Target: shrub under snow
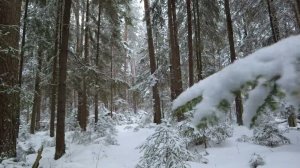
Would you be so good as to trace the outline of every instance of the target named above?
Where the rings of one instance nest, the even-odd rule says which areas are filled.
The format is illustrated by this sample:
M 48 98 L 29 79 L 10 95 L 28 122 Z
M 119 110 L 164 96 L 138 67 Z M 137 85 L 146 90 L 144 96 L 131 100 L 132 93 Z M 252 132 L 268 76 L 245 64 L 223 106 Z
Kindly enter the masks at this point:
M 261 166 L 265 164 L 265 162 L 261 156 L 259 154 L 253 153 L 249 162 L 250 168 L 258 168 L 256 167 Z
M 179 134 L 175 130 L 168 126 L 161 124 L 156 130 L 154 134 L 147 138 L 146 142 L 142 145 L 138 147 L 143 154 L 136 168 L 160 168 L 164 167 L 169 168 L 186 168 L 190 166 L 185 162 L 193 158 L 192 154 L 187 150 L 187 145 L 184 140 L 180 138 Z

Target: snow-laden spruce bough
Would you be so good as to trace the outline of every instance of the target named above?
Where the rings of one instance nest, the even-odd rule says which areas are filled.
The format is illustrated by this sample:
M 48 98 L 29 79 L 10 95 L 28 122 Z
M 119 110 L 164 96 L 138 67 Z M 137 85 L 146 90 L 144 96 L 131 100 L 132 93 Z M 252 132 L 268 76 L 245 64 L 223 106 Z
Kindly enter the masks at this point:
M 248 98 L 245 103 L 243 117 L 245 125 L 249 126 L 255 122 L 258 114 L 259 116 L 260 109 L 270 94 L 273 94 L 274 89 L 279 90 L 283 94 L 290 104 L 297 108 L 299 107 L 300 95 L 300 36 L 292 36 L 268 47 L 263 48 L 248 56 L 233 63 L 217 73 L 216 73 L 205 79 L 200 81 L 182 93 L 173 103 L 173 111 L 176 113 L 182 113 L 193 110 L 193 117 L 192 121 L 195 126 L 200 127 L 207 124 L 212 124 L 217 121 L 225 118 L 225 112 L 230 111 L 230 104 L 233 102 L 236 92 L 245 88 L 252 89 L 249 93 Z

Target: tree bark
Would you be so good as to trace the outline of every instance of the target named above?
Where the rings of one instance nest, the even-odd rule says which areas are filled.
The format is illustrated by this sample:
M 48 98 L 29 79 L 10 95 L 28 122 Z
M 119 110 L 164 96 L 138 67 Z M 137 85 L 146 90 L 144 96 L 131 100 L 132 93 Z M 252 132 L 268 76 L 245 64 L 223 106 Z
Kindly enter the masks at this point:
M 61 23 L 61 0 L 57 0 L 57 10 L 55 34 L 53 35 L 55 36 L 54 55 L 52 67 L 52 78 L 51 85 L 50 110 L 50 137 L 54 137 L 55 131 L 55 120 L 56 108 L 57 90 L 57 61 L 60 39 L 61 39 L 60 35 L 61 29 L 60 21 Z
M 0 158 L 9 157 L 7 158 L 16 156 L 16 141 L 18 129 L 15 125 L 18 124 L 17 116 L 19 109 L 19 85 L 18 76 L 19 68 L 18 70 L 19 61 L 18 57 L 19 57 L 18 51 L 19 43 L 19 26 L 21 10 L 21 1 L 13 0 L 8 1 L 0 1 L 0 37 L 0 45 L 2 50 L 6 50 L 9 52 L 0 52 L 0 118 Z
M 79 124 L 82 130 L 82 131 L 86 131 L 88 114 L 87 94 L 87 80 L 86 75 L 83 74 L 82 79 L 82 87 L 78 93 L 79 106 L 80 106 L 78 110 L 79 118 Z M 87 0 L 86 8 L 86 12 L 85 19 L 86 17 L 85 23 L 86 27 L 84 31 L 84 54 L 84 60 L 85 66 L 88 66 L 89 46 L 89 0 Z
M 35 133 L 35 130 L 38 130 L 40 126 L 40 120 L 41 102 L 41 85 L 40 87 L 41 80 L 40 73 L 41 75 L 42 65 L 42 53 L 43 55 L 42 49 L 43 48 L 39 47 L 37 55 L 38 65 L 36 72 L 35 85 L 34 96 L 32 113 L 31 118 L 30 133 L 33 134 Z
M 169 33 L 169 41 L 171 49 L 170 63 L 171 63 L 170 71 L 171 85 L 171 99 L 173 100 L 177 98 L 181 93 L 183 91 L 182 84 L 181 69 L 180 60 L 180 56 L 178 40 L 178 29 L 176 15 L 176 4 L 175 0 L 168 0 L 168 13 Z M 179 121 L 183 119 L 182 115 L 178 113 L 177 120 Z
M 196 51 L 196 55 L 197 69 L 197 73 L 198 81 L 202 80 L 203 79 L 202 70 L 202 56 L 201 51 L 202 53 L 201 42 L 202 44 L 201 37 L 201 33 L 200 16 L 199 1 L 195 2 L 194 3 L 194 8 L 195 29 Z
M 151 75 L 155 75 L 156 68 L 155 53 L 153 39 L 152 32 L 151 17 L 149 5 L 149 1 L 148 0 L 144 0 L 145 18 L 146 19 L 147 33 L 148 48 L 150 63 L 150 69 Z M 160 99 L 158 87 L 158 83 L 156 82 L 152 88 L 152 90 L 154 102 L 153 106 L 154 110 L 154 123 L 159 124 L 161 123 L 161 118 Z
M 276 12 L 273 3 L 272 5 L 273 1 L 274 0 L 266 0 L 267 2 L 269 16 L 271 29 L 272 31 L 272 35 L 273 41 L 274 43 L 280 40 L 279 27 L 278 21 L 276 16 Z
M 97 32 L 97 48 L 95 64 L 98 69 L 99 67 L 98 68 L 99 64 L 100 47 L 100 34 L 101 18 L 101 1 L 99 1 L 98 10 L 98 15 Z M 97 124 L 98 120 L 98 112 L 99 114 L 98 107 L 98 90 L 96 89 L 95 97 L 94 98 L 95 114 L 95 124 Z M 98 85 L 98 81 L 96 78 L 96 86 Z
M 22 35 L 21 50 L 20 55 L 19 76 L 19 84 L 20 88 L 22 84 L 22 76 L 23 68 L 24 52 L 24 48 L 26 40 L 25 38 L 26 38 L 27 22 L 27 18 L 28 10 L 29 0 L 26 0 L 25 3 L 25 8 L 23 20 L 23 30 Z
M 114 56 L 113 49 L 113 45 L 111 42 L 111 53 L 110 68 L 110 79 L 111 77 L 110 81 L 111 79 L 110 86 L 110 104 L 111 102 L 110 109 L 110 115 L 112 119 L 113 116 L 113 92 L 114 94 L 113 89 L 113 82 L 114 84 L 113 75 L 113 54 Z
M 172 64 L 174 73 L 174 84 L 175 98 L 176 98 L 181 94 L 183 90 L 182 85 L 181 67 L 180 60 L 180 55 L 178 39 L 178 29 L 176 15 L 176 4 L 175 0 L 169 0 L 171 1 L 171 5 L 173 25 L 172 24 L 174 32 L 173 34 L 174 36 L 173 41 L 174 39 L 174 51 L 172 55 L 173 57 L 172 61 L 173 60 Z
M 229 4 L 229 0 L 224 0 L 225 10 L 227 26 L 227 30 L 229 43 L 230 49 L 231 63 L 233 63 L 236 59 L 236 55 L 234 45 L 234 40 L 233 33 L 232 22 L 231 17 Z M 236 94 L 235 102 L 236 106 L 236 113 L 237 121 L 238 125 L 243 125 L 242 115 L 243 113 L 243 109 L 241 93 L 239 90 Z
M 88 110 L 87 93 L 87 79 L 85 75 L 83 78 L 83 90 L 82 105 L 81 118 L 80 122 L 81 128 L 83 131 L 86 131 L 88 115 Z M 85 54 L 84 61 L 86 66 L 88 66 L 89 60 L 88 62 L 89 52 L 89 0 L 87 0 L 86 13 L 86 20 L 85 37 L 84 54 Z
M 194 76 L 193 59 L 193 47 L 192 30 L 192 21 L 191 0 L 186 0 L 187 12 L 187 19 L 188 35 L 188 54 L 189 70 L 189 86 L 191 87 L 194 83 Z
M 54 158 L 55 160 L 59 159 L 65 152 L 65 124 L 66 102 L 66 88 L 67 66 L 68 49 L 69 31 L 70 14 L 71 4 L 72 0 L 64 0 L 63 3 L 63 9 L 62 30 L 62 36 L 59 55 L 59 75 L 58 96 L 57 115 L 57 119 L 56 140 L 55 154 Z
M 20 90 L 22 86 L 22 74 L 23 70 L 24 54 L 24 49 L 26 38 L 25 40 L 26 36 L 27 18 L 28 10 L 29 0 L 26 0 L 25 2 L 25 6 L 23 20 L 23 30 L 22 34 L 21 49 L 20 54 L 19 71 L 19 86 Z M 18 102 L 19 100 L 19 109 L 17 115 L 17 121 L 16 128 L 17 126 L 17 131 L 16 133 L 18 137 L 20 123 L 20 119 L 21 105 L 21 93 Z
M 174 43 L 174 34 L 173 25 L 172 12 L 171 7 L 172 9 L 171 0 L 168 0 L 168 19 L 169 37 L 169 45 L 170 49 L 169 53 L 170 67 L 170 84 L 171 98 L 172 102 L 176 97 L 175 88 L 174 82 L 175 84 L 174 71 L 173 61 Z
M 298 24 L 299 30 L 300 28 L 300 0 L 295 0 L 295 8 L 294 6 L 295 10 L 295 13 Z

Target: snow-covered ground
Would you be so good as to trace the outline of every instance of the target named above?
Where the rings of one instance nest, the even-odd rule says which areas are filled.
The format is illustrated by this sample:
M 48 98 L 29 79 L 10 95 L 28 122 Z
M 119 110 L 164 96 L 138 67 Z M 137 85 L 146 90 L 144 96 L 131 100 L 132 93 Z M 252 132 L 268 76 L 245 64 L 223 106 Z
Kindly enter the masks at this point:
M 300 156 L 300 132 L 296 130 L 292 130 L 285 134 L 291 140 L 291 144 L 273 148 L 263 146 L 250 143 L 251 142 L 239 142 L 236 140 L 243 135 L 252 136 L 252 131 L 245 127 L 234 127 L 234 135 L 221 144 L 207 149 L 209 155 L 205 156 L 210 162 L 206 165 L 201 165 L 201 167 L 206 168 L 248 168 L 250 159 L 252 154 L 254 153 L 258 154 L 264 158 L 265 164 L 264 166 L 258 166 L 265 168 L 286 168 L 284 167 L 293 168 L 300 168 L 298 163 Z
M 45 168 L 134 168 L 142 155 L 136 147 L 142 144 L 146 139 L 150 135 L 154 132 L 155 128 L 138 128 L 136 124 L 117 126 L 117 130 L 118 132 L 116 137 L 118 145 L 107 145 L 102 142 L 96 141 L 86 145 L 71 143 L 70 138 L 70 132 L 67 133 L 66 138 L 68 139 L 67 144 L 67 150 L 65 155 L 57 161 L 53 160 L 54 152 L 54 147 L 45 147 L 40 163 L 40 167 Z M 266 163 L 263 167 L 266 168 L 282 168 L 286 167 L 293 168 L 299 168 L 300 148 L 300 134 L 299 130 L 291 130 L 287 133 L 285 135 L 290 138 L 291 144 L 273 148 L 256 145 L 249 142 L 239 142 L 236 140 L 243 135 L 252 136 L 252 131 L 245 127 L 236 127 L 234 129 L 234 135 L 221 144 L 216 145 L 212 145 L 206 150 L 209 155 L 203 156 L 208 160 L 208 164 L 193 162 L 189 162 L 192 168 L 245 168 L 249 167 L 249 161 L 253 153 L 260 154 Z M 51 138 L 48 138 L 48 134 L 45 132 L 39 132 L 31 137 L 26 143 L 32 143 L 36 150 L 40 146 L 41 142 L 48 142 L 47 146 L 53 146 Z M 26 157 L 27 161 L 23 163 L 18 163 L 6 161 L 6 166 L 0 165 L 0 167 L 10 168 L 17 167 L 31 167 L 37 154 L 31 154 Z M 203 148 L 199 146 L 200 154 L 204 153 Z

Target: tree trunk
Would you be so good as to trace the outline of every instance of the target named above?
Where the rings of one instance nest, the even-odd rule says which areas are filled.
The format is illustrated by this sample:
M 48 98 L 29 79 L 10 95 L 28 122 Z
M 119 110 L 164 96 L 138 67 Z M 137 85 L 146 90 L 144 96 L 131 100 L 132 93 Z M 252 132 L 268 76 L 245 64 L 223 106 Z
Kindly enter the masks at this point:
M 280 40 L 279 28 L 278 24 L 279 25 L 276 15 L 276 13 L 273 3 L 272 5 L 273 1 L 274 0 L 266 0 L 267 2 L 269 16 L 271 29 L 272 31 L 272 35 L 273 41 L 274 43 Z
M 298 8 L 298 7 L 297 3 L 299 2 L 295 2 L 297 4 L 294 5 L 292 5 L 293 10 L 295 19 L 296 19 L 296 23 L 295 23 L 297 26 L 298 34 L 300 31 L 300 14 Z
M 98 10 L 98 16 L 97 33 L 97 48 L 96 59 L 95 64 L 98 69 L 99 67 L 99 63 L 100 47 L 100 34 L 101 18 L 101 1 L 99 1 Z M 98 112 L 99 114 L 98 107 L 98 89 L 97 87 L 95 94 L 94 100 L 95 112 L 95 124 L 97 124 L 98 120 Z M 98 84 L 98 79 L 96 79 L 96 87 Z
M 80 120 L 81 125 L 81 129 L 84 131 L 86 131 L 88 115 L 88 110 L 87 93 L 87 79 L 84 75 L 83 80 L 83 90 L 82 105 L 81 120 Z M 86 13 L 86 20 L 85 37 L 84 54 L 85 54 L 84 61 L 86 66 L 88 66 L 89 48 L 89 0 L 87 0 Z
M 27 18 L 28 10 L 29 0 L 26 0 L 25 2 L 25 6 L 23 20 L 23 30 L 22 34 L 21 49 L 20 54 L 19 71 L 19 86 L 20 90 L 22 86 L 22 74 L 23 70 L 24 54 L 24 49 L 26 38 L 25 40 L 26 36 Z M 21 93 L 18 101 L 19 105 L 19 109 L 17 115 L 17 125 L 16 123 L 17 131 L 16 133 L 18 137 L 18 133 L 20 124 L 20 120 L 21 104 Z
M 22 75 L 23 69 L 24 53 L 24 48 L 26 40 L 25 37 L 26 39 L 27 22 L 27 18 L 28 10 L 29 0 L 26 0 L 25 3 L 25 8 L 23 20 L 23 30 L 22 35 L 21 50 L 20 55 L 19 76 L 19 84 L 20 88 L 22 84 Z
M 41 102 L 41 85 L 40 87 L 41 80 L 40 73 L 41 75 L 42 65 L 42 60 L 43 54 L 42 49 L 43 48 L 39 47 L 37 55 L 38 65 L 36 72 L 35 85 L 34 96 L 32 113 L 31 118 L 30 133 L 33 134 L 35 133 L 35 130 L 38 130 L 40 125 L 39 123 L 40 121 Z
M 193 48 L 192 31 L 192 23 L 191 4 L 191 0 L 186 0 L 187 10 L 187 19 L 188 35 L 188 54 L 189 70 L 189 86 L 191 87 L 194 83 L 194 76 L 193 59 Z
M 71 4 L 72 0 L 64 0 L 63 9 L 62 30 L 62 38 L 60 47 L 59 58 L 59 75 L 58 96 L 57 115 L 57 119 L 56 140 L 55 154 L 54 158 L 55 160 L 59 159 L 65 152 L 65 124 L 66 102 L 66 88 L 67 66 L 68 49 L 69 31 L 70 14 Z
M 149 5 L 149 1 L 148 0 L 144 0 L 145 18 L 146 19 L 147 33 L 148 49 L 150 61 L 150 67 L 151 75 L 155 75 L 156 68 L 155 53 L 153 39 L 152 32 L 151 17 Z M 154 123 L 159 124 L 161 123 L 161 114 L 160 103 L 160 99 L 158 87 L 158 83 L 156 82 L 152 88 L 153 97 L 154 101 L 153 107 L 154 109 Z
M 299 30 L 300 28 L 300 0 L 295 0 L 295 7 L 294 5 L 296 18 L 298 24 Z
M 111 79 L 110 86 L 110 104 L 111 102 L 110 109 L 110 115 L 112 119 L 113 115 L 113 81 L 114 83 L 113 76 L 113 53 L 114 55 L 113 50 L 113 44 L 111 44 L 111 53 L 110 68 L 110 79 L 111 77 L 110 81 Z
M 180 54 L 178 40 L 178 29 L 176 15 L 176 4 L 175 0 L 171 0 L 171 5 L 173 25 L 172 24 L 174 32 L 173 34 L 174 36 L 173 41 L 174 39 L 174 45 L 173 60 L 172 64 L 174 73 L 174 84 L 175 98 L 177 98 L 182 92 L 183 91 L 182 84 L 181 68 L 180 61 Z
M 231 17 L 229 4 L 229 0 L 224 0 L 225 10 L 227 25 L 227 29 L 229 44 L 230 48 L 231 62 L 232 64 L 236 59 L 236 57 L 234 45 L 234 40 L 233 33 L 232 22 Z M 243 109 L 241 93 L 239 90 L 236 94 L 235 102 L 236 106 L 236 113 L 237 121 L 238 125 L 243 125 L 242 115 L 243 113 Z
M 197 69 L 197 73 L 198 81 L 199 81 L 203 79 L 202 70 L 202 58 L 201 51 L 202 53 L 201 42 L 201 33 L 200 16 L 199 1 L 195 2 L 194 3 L 194 14 L 195 30 L 196 50 L 195 48 L 196 54 Z
M 172 102 L 176 97 L 175 88 L 174 82 L 175 84 L 174 71 L 173 61 L 174 43 L 174 34 L 173 25 L 172 12 L 171 7 L 172 9 L 171 0 L 168 0 L 168 19 L 169 37 L 169 45 L 170 49 L 169 53 L 170 65 L 170 84 L 171 98 Z
M 59 53 L 58 52 L 60 40 L 61 24 L 60 26 L 61 18 L 61 0 L 57 0 L 57 9 L 56 24 L 56 28 L 54 36 L 55 36 L 54 55 L 52 67 L 52 77 L 51 86 L 50 109 L 50 137 L 54 137 L 55 125 L 56 104 L 57 94 L 57 58 Z
M 80 25 L 79 17 L 80 11 L 80 3 L 77 3 L 76 9 L 74 13 L 75 13 L 76 27 L 76 35 L 77 33 L 76 40 L 76 54 L 78 58 L 82 58 L 83 41 L 84 29 L 84 13 L 82 10 L 81 21 L 81 28 Z M 77 89 L 77 102 L 78 100 L 77 109 L 77 120 L 81 128 L 81 121 L 82 105 L 83 94 L 82 91 L 82 82 L 83 84 L 82 77 L 77 77 L 79 85 Z
M 15 125 L 18 124 L 17 116 L 19 109 L 19 92 L 18 85 L 19 87 L 18 74 L 19 71 L 18 66 L 19 62 L 18 58 L 19 36 L 19 26 L 21 10 L 21 1 L 13 0 L 8 1 L 0 1 L 0 27 L 1 33 L 0 43 L 1 49 L 7 50 L 9 52 L 0 52 L 0 93 L 0 154 L 0 158 L 11 157 L 16 156 L 16 140 L 18 129 Z

